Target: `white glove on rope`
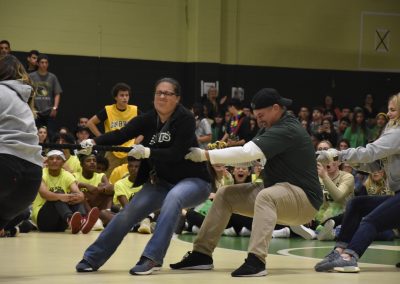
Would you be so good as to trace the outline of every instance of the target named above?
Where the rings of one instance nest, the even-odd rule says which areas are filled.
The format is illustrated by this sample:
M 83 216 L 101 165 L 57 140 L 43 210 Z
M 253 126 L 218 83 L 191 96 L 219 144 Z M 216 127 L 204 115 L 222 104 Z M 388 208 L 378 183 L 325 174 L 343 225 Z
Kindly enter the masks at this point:
M 89 155 L 91 154 L 93 146 L 95 145 L 95 143 L 93 139 L 84 139 L 80 144 L 80 146 L 83 148 L 77 152 L 79 153 L 77 154 Z
M 138 145 L 134 145 L 128 154 L 128 156 L 131 156 L 135 158 L 136 159 L 142 159 L 149 158 L 150 154 L 150 148 L 144 146 L 140 144 L 136 144 Z
M 333 148 L 331 148 L 327 150 L 317 151 L 316 154 L 318 155 L 317 158 L 317 162 L 320 162 L 322 165 L 326 165 L 334 161 L 339 161 L 339 157 L 340 151 L 337 150 Z
M 194 162 L 200 162 L 207 161 L 206 152 L 206 151 L 200 148 L 195 147 L 191 147 L 189 150 L 191 151 L 189 153 L 185 155 L 185 159 L 190 160 Z

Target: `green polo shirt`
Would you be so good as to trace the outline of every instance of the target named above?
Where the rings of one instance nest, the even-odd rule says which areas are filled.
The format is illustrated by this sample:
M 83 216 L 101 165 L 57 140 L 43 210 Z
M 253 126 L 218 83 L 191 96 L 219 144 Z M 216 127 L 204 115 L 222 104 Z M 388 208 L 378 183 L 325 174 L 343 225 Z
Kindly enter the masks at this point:
M 294 116 L 284 113 L 280 120 L 270 128 L 266 129 L 262 129 L 252 141 L 262 150 L 267 160 L 264 170 L 264 186 L 268 187 L 281 182 L 287 182 L 303 189 L 314 208 L 318 210 L 322 203 L 322 190 L 319 183 L 318 176 L 315 151 L 310 138 L 305 130 Z

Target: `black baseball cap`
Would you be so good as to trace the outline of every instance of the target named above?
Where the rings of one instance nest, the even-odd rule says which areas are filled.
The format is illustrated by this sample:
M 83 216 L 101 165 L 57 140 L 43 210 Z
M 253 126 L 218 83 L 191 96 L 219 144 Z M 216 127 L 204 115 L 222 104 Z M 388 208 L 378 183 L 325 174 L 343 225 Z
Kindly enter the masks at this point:
M 264 88 L 260 90 L 253 96 L 251 106 L 253 110 L 258 109 L 265 108 L 271 106 L 275 104 L 278 104 L 282 106 L 289 106 L 293 103 L 291 99 L 283 98 L 275 89 L 271 88 Z

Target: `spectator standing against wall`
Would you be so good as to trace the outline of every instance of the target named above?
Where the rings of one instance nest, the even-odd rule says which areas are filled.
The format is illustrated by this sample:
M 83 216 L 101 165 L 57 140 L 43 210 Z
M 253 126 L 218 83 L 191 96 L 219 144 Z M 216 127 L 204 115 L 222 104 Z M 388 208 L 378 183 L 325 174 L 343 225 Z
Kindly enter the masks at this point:
M 95 115 L 88 120 L 87 126 L 97 138 L 102 134 L 96 125 L 104 122 L 104 127 L 105 133 L 117 130 L 123 127 L 133 118 L 137 116 L 138 112 L 138 106 L 128 104 L 132 93 L 131 88 L 128 84 L 122 83 L 117 83 L 112 89 L 112 95 L 115 103 L 111 105 L 107 105 Z M 106 157 L 109 162 L 109 167 L 106 173 L 108 178 L 114 168 L 127 162 L 127 154 L 120 152 L 107 152 Z M 135 139 L 131 139 L 120 146 L 129 147 L 135 144 Z M 138 144 L 141 141 L 136 141 Z
M 36 127 L 45 126 L 49 129 L 48 130 L 51 137 L 56 131 L 56 126 L 55 121 L 58 111 L 60 104 L 60 100 L 62 89 L 60 84 L 56 75 L 48 71 L 49 63 L 48 55 L 42 54 L 38 58 L 38 70 L 29 74 L 32 80 L 37 93 L 35 99 L 35 107 L 37 112 Z
M 0 43 L 0 55 L 4 55 L 3 56 L 7 55 L 11 53 L 10 42 L 6 40 L 1 40 Z

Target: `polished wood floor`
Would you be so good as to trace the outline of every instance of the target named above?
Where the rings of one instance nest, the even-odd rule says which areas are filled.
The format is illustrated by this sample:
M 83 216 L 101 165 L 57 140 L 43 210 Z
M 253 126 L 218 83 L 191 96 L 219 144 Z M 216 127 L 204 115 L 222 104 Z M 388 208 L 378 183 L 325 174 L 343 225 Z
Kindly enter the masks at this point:
M 15 238 L 8 238 L 0 239 L 0 250 L 1 254 L 0 267 L 0 283 L 39 283 L 43 284 L 74 283 L 131 283 L 206 284 L 237 283 L 288 283 L 292 284 L 299 283 L 311 284 L 316 283 L 360 283 L 364 284 L 375 283 L 400 283 L 400 270 L 391 265 L 364 263 L 360 264 L 362 272 L 358 274 L 318 273 L 314 272 L 313 267 L 318 259 L 302 256 L 269 254 L 267 262 L 269 276 L 257 278 L 232 278 L 229 273 L 242 264 L 247 253 L 240 251 L 221 248 L 217 248 L 214 254 L 215 269 L 211 271 L 180 271 L 170 270 L 168 264 L 180 260 L 185 253 L 191 249 L 191 243 L 177 239 L 173 239 L 161 271 L 149 276 L 132 276 L 127 272 L 137 261 L 150 236 L 133 233 L 128 234 L 117 251 L 107 263 L 96 273 L 79 274 L 75 272 L 74 266 L 81 258 L 83 252 L 88 245 L 95 240 L 99 233 L 94 231 L 87 235 L 73 235 L 66 233 L 34 233 L 22 234 Z

